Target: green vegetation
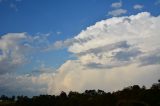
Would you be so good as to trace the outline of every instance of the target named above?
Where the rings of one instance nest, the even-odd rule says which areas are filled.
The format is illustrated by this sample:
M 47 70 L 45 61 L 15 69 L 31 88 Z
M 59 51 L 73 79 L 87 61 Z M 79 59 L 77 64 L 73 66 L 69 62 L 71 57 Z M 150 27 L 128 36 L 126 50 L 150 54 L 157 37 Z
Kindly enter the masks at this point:
M 53 95 L 46 95 L 34 96 L 31 98 L 29 98 L 26 96 L 8 97 L 3 95 L 0 98 L 0 106 L 160 106 L 160 79 L 159 82 L 152 85 L 153 86 L 149 89 L 146 89 L 145 86 L 141 87 L 137 86 L 139 85 L 135 85 L 122 89 L 124 90 L 114 92 L 112 93 L 107 93 L 101 90 L 87 90 L 83 93 L 80 93 L 71 91 L 68 95 L 64 92 L 61 92 L 61 94 L 57 96 Z

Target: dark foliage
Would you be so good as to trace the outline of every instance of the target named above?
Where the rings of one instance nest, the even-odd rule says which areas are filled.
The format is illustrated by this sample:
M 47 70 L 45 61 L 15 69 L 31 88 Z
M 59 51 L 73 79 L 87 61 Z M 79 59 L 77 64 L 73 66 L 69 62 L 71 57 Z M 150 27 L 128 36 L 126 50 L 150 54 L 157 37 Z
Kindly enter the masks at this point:
M 160 81 L 159 79 L 158 83 L 153 84 L 151 88 L 150 89 L 146 89 L 145 86 L 141 87 L 137 86 L 139 85 L 135 85 L 122 89 L 124 90 L 114 92 L 112 93 L 107 93 L 101 90 L 87 90 L 83 93 L 80 93 L 71 91 L 68 95 L 64 92 L 62 91 L 60 95 L 57 96 L 53 95 L 46 95 L 34 96 L 31 98 L 26 97 L 28 96 L 20 96 L 14 97 L 16 96 L 8 97 L 4 95 L 3 94 L 0 98 L 0 106 L 160 106 Z

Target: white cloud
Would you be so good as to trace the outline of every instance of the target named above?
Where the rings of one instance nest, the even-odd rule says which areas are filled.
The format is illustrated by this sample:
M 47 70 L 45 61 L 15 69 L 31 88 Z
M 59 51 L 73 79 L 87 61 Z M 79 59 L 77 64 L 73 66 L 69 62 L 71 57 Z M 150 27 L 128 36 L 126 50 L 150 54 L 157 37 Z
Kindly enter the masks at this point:
M 111 4 L 111 7 L 116 9 L 114 10 L 110 11 L 109 10 L 108 15 L 115 16 L 119 16 L 123 14 L 127 13 L 127 10 L 121 8 L 122 6 L 122 1 L 118 1 L 120 2 L 115 2 Z
M 123 9 L 118 9 L 114 10 L 110 11 L 109 10 L 108 15 L 115 16 L 119 16 L 123 14 L 127 13 L 127 10 Z
M 122 2 L 120 1 L 121 2 L 116 2 L 111 4 L 111 7 L 115 8 L 119 8 L 122 7 Z
M 0 58 L 0 74 L 5 73 L 12 71 L 17 67 L 21 65 L 26 61 L 25 58 L 26 52 L 29 48 L 27 46 L 23 45 L 20 44 L 23 43 L 26 39 L 27 41 L 27 37 L 25 33 L 10 33 L 8 34 L 7 34 L 1 37 L 0 42 L 0 49 L 1 53 Z
M 137 4 L 132 7 L 135 9 L 140 10 L 145 6 L 138 4 Z
M 46 50 L 44 49 L 48 48 L 49 43 L 48 40 L 45 35 L 41 36 L 31 36 L 26 34 L 28 33 L 7 33 L 9 34 L 2 35 L 0 39 L 0 74 L 3 74 L 13 72 L 18 68 L 29 61 L 29 59 L 28 61 L 29 55 L 33 55 L 35 53 L 39 53 L 41 51 Z
M 53 43 L 47 47 L 45 51 L 56 50 L 69 47 L 69 46 L 73 44 L 76 40 L 71 38 L 72 39 L 68 39 L 64 41 L 60 40 Z
M 86 89 L 102 89 L 106 91 L 111 91 L 121 89 L 128 86 L 135 84 L 145 85 L 148 87 L 159 79 L 160 75 L 160 70 L 159 72 L 160 64 L 159 58 L 160 50 L 160 44 L 159 40 L 160 38 L 159 34 L 160 32 L 158 29 L 160 26 L 160 16 L 156 17 L 152 16 L 147 12 L 143 12 L 136 15 L 132 15 L 128 17 L 127 16 L 123 17 L 116 17 L 98 22 L 94 25 L 89 27 L 81 32 L 81 33 L 74 37 L 75 40 L 71 46 L 69 46 L 69 51 L 77 55 L 77 60 L 69 60 L 60 67 L 54 77 L 54 80 L 50 81 L 49 85 L 48 93 L 57 93 L 63 90 L 67 92 L 71 90 L 78 91 L 83 91 Z

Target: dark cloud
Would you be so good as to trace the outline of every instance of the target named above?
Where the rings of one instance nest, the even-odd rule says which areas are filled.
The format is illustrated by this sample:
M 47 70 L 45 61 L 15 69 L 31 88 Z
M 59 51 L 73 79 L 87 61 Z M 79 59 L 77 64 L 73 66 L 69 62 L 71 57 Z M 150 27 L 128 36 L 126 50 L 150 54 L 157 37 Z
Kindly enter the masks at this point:
M 130 23 L 131 21 L 131 19 L 129 18 L 124 18 L 123 21 L 123 23 L 126 22 Z
M 103 52 L 107 52 L 117 48 L 123 48 L 121 49 L 128 48 L 131 46 L 126 42 L 128 41 L 119 41 L 121 42 L 111 43 L 113 44 L 108 44 L 104 46 L 99 47 L 87 50 L 84 52 L 77 53 L 78 56 L 84 55 L 90 53 L 97 54 Z
M 135 58 L 136 57 L 142 53 L 140 50 L 136 49 L 132 49 L 130 50 L 124 51 L 116 52 L 114 56 L 114 60 L 115 59 L 119 61 L 129 61 L 132 59 L 130 58 Z
M 109 64 L 104 64 L 96 63 L 92 63 L 86 64 L 86 66 L 92 69 L 92 68 L 101 69 L 111 69 L 116 67 L 120 67 L 126 65 L 126 66 L 130 64 L 132 62 L 128 62 L 126 61 L 124 62 L 116 62 L 115 64 L 115 62 L 112 64 L 113 63 Z
M 105 64 L 98 63 L 92 62 L 85 65 L 91 68 L 109 68 L 107 69 L 118 67 L 125 66 L 135 62 L 136 61 L 132 61 L 132 60 L 136 60 L 135 58 L 141 55 L 143 53 L 137 49 L 133 49 L 131 50 L 127 50 L 129 51 L 124 50 L 126 51 L 121 51 L 113 53 L 113 56 L 111 57 L 107 57 L 105 58 L 110 58 L 111 60 L 109 63 Z
M 157 53 L 157 52 L 154 53 L 152 53 L 148 55 L 144 56 L 140 58 L 140 66 L 141 66 L 153 65 L 160 64 L 160 54 L 159 56 L 160 52 Z

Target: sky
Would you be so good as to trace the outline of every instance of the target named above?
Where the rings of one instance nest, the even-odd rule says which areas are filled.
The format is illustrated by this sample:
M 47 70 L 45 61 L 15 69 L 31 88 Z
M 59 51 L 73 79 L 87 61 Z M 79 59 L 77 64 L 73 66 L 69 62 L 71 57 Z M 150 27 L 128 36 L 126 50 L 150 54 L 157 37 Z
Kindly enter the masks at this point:
M 125 87 L 135 84 L 142 86 L 150 87 L 152 84 L 157 82 L 160 77 L 160 41 L 159 43 L 160 35 L 160 0 L 0 0 L 0 95 L 25 95 L 30 96 L 42 94 L 58 94 L 62 91 L 68 92 L 72 90 L 73 91 L 83 92 L 87 89 L 100 89 L 109 92 L 122 89 Z

